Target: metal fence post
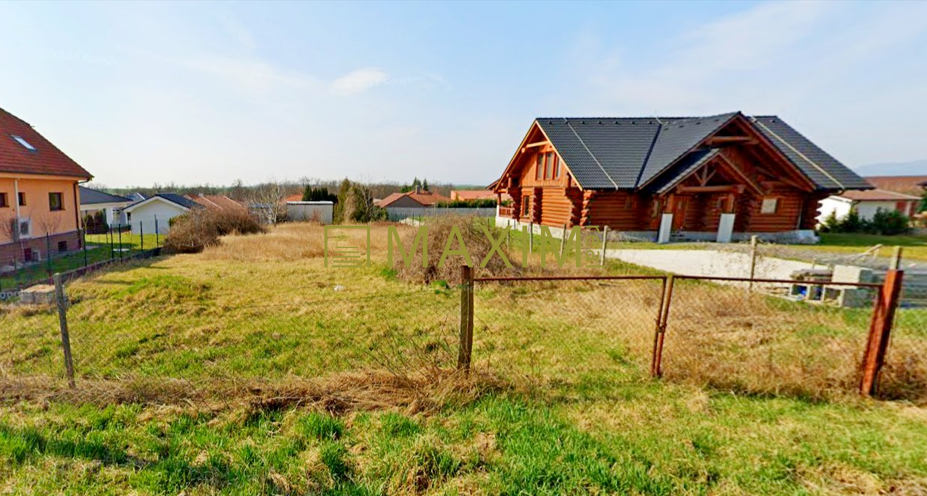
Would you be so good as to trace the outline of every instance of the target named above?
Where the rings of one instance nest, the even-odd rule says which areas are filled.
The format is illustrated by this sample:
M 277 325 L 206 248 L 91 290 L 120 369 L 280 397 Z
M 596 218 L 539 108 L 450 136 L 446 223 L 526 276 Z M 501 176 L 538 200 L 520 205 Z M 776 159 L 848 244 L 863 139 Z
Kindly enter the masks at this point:
M 144 226 L 144 221 L 140 221 L 140 239 L 141 239 L 140 243 L 140 247 L 141 251 L 144 251 L 144 231 L 143 224 Z
M 756 263 L 757 259 L 757 249 L 758 237 L 752 234 L 750 243 L 751 247 L 750 252 L 750 266 L 748 288 L 748 292 L 752 292 L 753 288 L 753 280 L 755 276 Z
M 72 389 L 75 387 L 73 366 L 67 319 L 67 302 L 65 294 L 63 282 L 60 273 L 56 273 L 53 277 L 54 282 L 57 307 L 59 319 L 59 324 L 64 357 L 65 367 L 69 385 Z
M 82 245 L 84 264 L 85 268 L 89 265 L 88 260 L 87 239 L 86 236 L 87 232 L 85 227 L 82 231 Z
M 602 249 L 600 256 L 600 265 L 605 266 L 606 251 L 607 243 L 608 227 L 606 224 L 603 229 Z
M 661 377 L 662 373 L 662 356 L 664 340 L 674 287 L 674 275 L 670 274 L 664 281 L 663 290 L 661 296 L 656 325 L 652 358 L 651 371 L 651 376 L 655 378 Z
M 159 233 L 159 226 L 157 216 L 154 216 L 155 231 L 156 243 L 156 248 L 160 246 Z
M 461 288 L 460 322 L 459 339 L 458 370 L 469 372 L 472 354 L 473 326 L 474 315 L 473 308 L 473 287 L 474 283 L 473 278 L 473 269 L 469 266 L 463 265 L 461 268 L 461 277 L 462 281 Z
M 860 395 L 871 396 L 878 391 L 879 375 L 882 368 L 890 340 L 890 335 L 894 319 L 895 311 L 898 306 L 904 271 L 900 269 L 901 247 L 896 247 L 889 270 L 887 271 L 883 285 L 875 302 L 867 344 L 861 365 L 862 373 L 860 388 Z
M 52 277 L 52 264 L 50 234 L 46 232 L 46 251 L 47 269 L 48 277 Z
M 120 223 L 118 230 L 119 234 L 118 237 L 119 249 L 118 247 L 119 253 L 119 258 L 122 259 L 123 257 L 123 252 L 122 231 L 122 226 Z

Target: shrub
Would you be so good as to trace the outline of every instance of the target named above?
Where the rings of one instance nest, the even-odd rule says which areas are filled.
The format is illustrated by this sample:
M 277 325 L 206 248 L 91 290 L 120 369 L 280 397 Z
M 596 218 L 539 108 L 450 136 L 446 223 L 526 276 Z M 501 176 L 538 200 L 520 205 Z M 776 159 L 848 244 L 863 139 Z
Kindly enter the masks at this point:
M 907 233 L 910 229 L 910 219 L 895 209 L 890 211 L 879 209 L 870 221 L 860 218 L 858 212 L 853 210 L 846 216 L 838 219 L 835 212 L 827 216 L 821 225 L 820 231 L 830 233 L 865 233 L 887 235 L 894 235 Z
M 494 208 L 497 204 L 496 199 L 478 199 L 474 200 L 455 200 L 438 202 L 436 206 L 439 208 Z
M 396 267 L 399 278 L 406 281 L 429 284 L 436 281 L 444 281 L 454 284 L 461 282 L 459 268 L 463 261 L 461 256 L 452 255 L 447 258 L 442 268 L 438 266 L 445 246 L 454 227 L 458 228 L 469 255 L 474 266 L 479 266 L 493 247 L 480 227 L 480 223 L 487 225 L 486 219 L 469 216 L 443 216 L 430 219 L 427 224 L 429 237 L 428 258 L 423 268 L 421 247 L 414 253 L 410 264 L 406 265 L 400 260 Z M 498 253 L 488 260 L 487 266 L 478 269 L 481 276 L 514 276 L 523 272 L 517 261 L 510 260 L 514 267 L 508 268 Z M 404 249 L 409 250 L 413 246 L 417 230 L 410 230 L 403 241 Z M 459 249 L 459 242 L 453 238 L 450 250 Z M 498 237 L 497 228 L 486 225 L 494 237 Z
M 265 229 L 256 218 L 244 209 L 229 209 L 197 208 L 184 215 L 172 219 L 170 230 L 165 238 L 165 250 L 174 253 L 200 253 L 207 247 L 220 244 L 219 237 L 231 234 L 245 234 L 264 233 Z
M 868 223 L 868 230 L 876 234 L 891 235 L 906 234 L 910 229 L 910 219 L 897 210 L 887 211 L 879 209 Z
M 357 223 L 365 223 L 383 220 L 387 219 L 386 210 L 374 205 L 371 190 L 365 185 L 358 183 L 353 183 L 345 178 L 340 187 L 333 213 L 333 220 L 334 224 Z

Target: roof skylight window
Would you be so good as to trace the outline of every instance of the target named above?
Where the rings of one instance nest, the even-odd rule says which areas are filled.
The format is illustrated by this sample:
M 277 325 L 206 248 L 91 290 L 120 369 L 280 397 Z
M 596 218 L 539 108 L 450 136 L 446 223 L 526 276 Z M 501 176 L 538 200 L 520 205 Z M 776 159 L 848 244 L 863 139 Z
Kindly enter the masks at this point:
M 36 151 L 36 148 L 23 138 L 17 135 L 11 135 L 11 137 L 21 145 L 27 149 L 31 151 Z

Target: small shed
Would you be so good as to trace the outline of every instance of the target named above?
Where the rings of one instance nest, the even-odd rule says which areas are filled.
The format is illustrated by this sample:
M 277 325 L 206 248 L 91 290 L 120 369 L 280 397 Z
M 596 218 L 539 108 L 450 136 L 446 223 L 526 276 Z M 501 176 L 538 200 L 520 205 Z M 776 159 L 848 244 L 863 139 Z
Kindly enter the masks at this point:
M 333 220 L 333 209 L 334 203 L 331 201 L 286 201 L 286 211 L 287 219 L 293 221 L 307 222 L 312 221 L 327 225 L 331 224 Z

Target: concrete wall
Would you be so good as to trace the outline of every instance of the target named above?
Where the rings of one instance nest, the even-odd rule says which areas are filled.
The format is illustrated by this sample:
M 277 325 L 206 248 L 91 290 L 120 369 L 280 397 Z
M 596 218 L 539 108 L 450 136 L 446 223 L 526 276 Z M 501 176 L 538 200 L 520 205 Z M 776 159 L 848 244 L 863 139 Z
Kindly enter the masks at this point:
M 409 208 L 403 208 L 387 207 L 388 218 L 392 221 L 398 221 L 406 218 L 425 217 L 432 217 L 452 215 L 457 216 L 467 216 L 492 217 L 496 215 L 497 208 L 437 208 L 431 207 Z
M 317 201 L 313 202 L 307 201 L 287 202 L 287 219 L 291 221 L 315 221 L 327 225 L 331 224 L 333 220 L 333 202 L 329 201 Z

